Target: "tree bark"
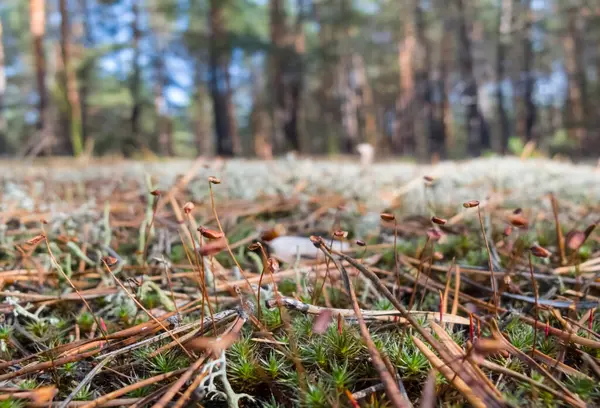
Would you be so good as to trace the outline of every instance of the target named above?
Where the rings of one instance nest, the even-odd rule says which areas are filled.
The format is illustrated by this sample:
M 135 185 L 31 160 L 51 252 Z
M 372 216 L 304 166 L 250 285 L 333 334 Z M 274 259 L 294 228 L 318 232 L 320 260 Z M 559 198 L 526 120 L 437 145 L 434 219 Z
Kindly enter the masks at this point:
M 227 88 L 227 63 L 228 59 L 225 53 L 228 52 L 225 35 L 224 19 L 223 0 L 210 0 L 210 14 L 209 18 L 210 30 L 210 81 L 211 95 L 213 102 L 213 106 L 216 140 L 216 154 L 223 156 L 233 156 L 234 152 L 233 142 L 231 136 L 231 128 L 230 117 L 226 95 L 220 88 Z
M 505 96 L 503 90 L 503 83 L 505 79 L 506 69 L 506 52 L 511 39 L 513 8 L 513 0 L 502 0 L 501 6 L 498 16 L 498 37 L 496 59 L 496 91 L 498 123 L 498 134 L 493 145 L 494 150 L 498 153 L 505 154 L 510 134 L 509 123 L 505 105 Z
M 69 18 L 69 12 L 67 8 L 67 0 L 60 0 L 59 5 L 61 17 L 61 54 L 64 72 L 64 87 L 66 94 L 65 96 L 68 104 L 71 149 L 75 156 L 79 156 L 83 151 L 83 144 L 81 108 L 76 74 L 72 64 L 72 48 L 71 32 Z
M 30 16 L 30 29 L 33 41 L 34 56 L 36 75 L 36 80 L 38 95 L 38 115 L 37 128 L 41 131 L 45 128 L 46 112 L 48 102 L 48 98 L 46 86 L 46 60 L 43 43 L 44 43 L 46 19 L 45 8 L 45 0 L 30 0 L 29 6 Z

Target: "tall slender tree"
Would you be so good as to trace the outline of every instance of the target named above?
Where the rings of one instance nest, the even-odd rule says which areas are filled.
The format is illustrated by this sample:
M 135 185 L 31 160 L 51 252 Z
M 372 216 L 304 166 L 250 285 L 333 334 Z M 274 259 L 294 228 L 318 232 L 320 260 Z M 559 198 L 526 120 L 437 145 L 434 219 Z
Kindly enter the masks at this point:
M 533 11 L 531 7 L 532 0 L 526 0 L 523 5 L 524 11 L 523 37 L 522 74 L 524 76 L 523 97 L 523 102 L 519 107 L 517 124 L 518 133 L 523 136 L 525 141 L 531 141 L 533 138 L 533 131 L 536 118 L 536 108 L 533 97 L 536 80 L 535 73 L 533 67 L 533 60 L 534 56 L 531 37 L 532 35 Z
M 196 61 L 195 72 L 194 76 L 195 88 L 193 111 L 193 125 L 194 139 L 196 150 L 198 155 L 209 155 L 212 147 L 209 128 L 210 125 L 208 116 L 206 110 L 207 103 L 206 102 L 207 98 L 204 77 L 204 64 L 200 61 Z
M 46 19 L 45 0 L 30 0 L 29 4 L 30 22 L 30 30 L 33 43 L 38 99 L 38 117 L 37 126 L 38 130 L 44 129 L 47 113 L 48 97 L 46 85 L 46 58 L 44 48 L 44 41 L 46 29 Z
M 4 43 L 3 28 L 2 21 L 0 21 L 0 155 L 5 154 L 8 146 L 7 133 L 7 127 L 5 115 L 5 110 L 4 106 L 6 87 L 5 61 L 4 50 Z
M 445 1 L 442 5 L 438 5 L 440 18 L 442 22 L 441 33 L 438 49 L 439 79 L 437 83 L 437 93 L 439 97 L 435 107 L 435 115 L 438 126 L 438 130 L 434 133 L 434 139 L 436 142 L 434 145 L 434 151 L 443 156 L 447 155 L 454 142 L 453 133 L 453 112 L 451 108 L 448 95 L 451 84 L 450 80 L 452 57 L 454 53 L 453 42 L 453 36 L 445 34 L 452 31 L 451 25 L 452 21 L 445 9 Z
M 229 58 L 227 54 L 229 51 L 226 34 L 224 8 L 227 2 L 223 0 L 210 0 L 209 24 L 210 26 L 210 68 L 209 72 L 210 78 L 210 90 L 213 103 L 213 108 L 216 138 L 216 154 L 223 156 L 233 156 L 234 152 L 234 147 L 232 137 L 232 129 L 231 116 L 228 112 L 229 107 L 227 95 L 228 91 L 228 64 Z
M 61 18 L 61 39 L 60 43 L 62 63 L 64 74 L 63 78 L 64 80 L 63 88 L 65 92 L 65 99 L 68 105 L 70 139 L 72 152 L 75 156 L 79 156 L 83 151 L 83 140 L 82 129 L 81 108 L 79 96 L 79 92 L 76 74 L 72 59 L 72 44 L 68 5 L 66 0 L 59 0 L 59 6 Z
M 504 83 L 506 72 L 506 59 L 507 49 L 510 43 L 511 38 L 513 11 L 513 0 L 502 0 L 498 14 L 498 34 L 496 54 L 496 102 L 498 121 L 498 128 L 497 135 L 493 140 L 492 144 L 495 151 L 502 154 L 505 153 L 510 135 L 509 120 L 505 104 Z
M 270 67 L 272 82 L 272 113 L 273 141 L 276 151 L 281 152 L 287 149 L 300 150 L 299 112 L 303 85 L 303 73 L 305 46 L 304 21 L 307 13 L 306 0 L 297 0 L 296 4 L 297 16 L 294 24 L 289 24 L 284 0 L 270 0 L 269 9 L 271 50 L 270 55 Z
M 270 0 L 269 5 L 270 31 L 270 51 L 269 60 L 271 84 L 272 126 L 273 137 L 271 142 L 276 152 L 281 152 L 284 150 L 285 138 L 283 127 L 285 116 L 285 91 L 283 63 L 285 58 L 283 54 L 286 38 L 286 17 L 284 7 L 284 2 L 281 0 Z
M 419 159 L 424 160 L 428 158 L 430 150 L 431 134 L 433 123 L 432 94 L 429 75 L 431 68 L 431 49 L 429 40 L 426 34 L 426 28 L 423 8 L 420 0 L 414 0 L 413 9 L 415 25 L 415 45 L 413 63 L 414 80 L 416 88 L 415 99 L 415 142 L 416 152 Z
M 459 67 L 464 89 L 462 94 L 464 106 L 466 104 L 466 116 L 465 118 L 467 134 L 467 149 L 469 154 L 473 156 L 478 156 L 483 148 L 489 147 L 489 139 L 487 131 L 487 127 L 479 106 L 478 95 L 478 87 L 475 76 L 471 40 L 469 34 L 467 18 L 467 13 L 465 5 L 465 0 L 456 0 L 455 4 L 457 11 L 458 22 L 457 23 L 459 48 Z
M 566 9 L 567 17 L 567 27 L 566 34 L 563 39 L 563 43 L 565 54 L 565 64 L 568 77 L 568 91 L 567 106 L 570 119 L 568 127 L 571 139 L 577 142 L 581 146 L 585 145 L 587 134 L 587 108 L 586 77 L 584 68 L 583 51 L 580 8 L 575 4 L 569 4 Z
M 91 134 L 89 127 L 89 103 L 88 99 L 93 78 L 94 64 L 92 58 L 90 61 L 86 61 L 81 70 L 80 74 L 81 78 L 80 85 L 81 119 L 82 136 L 84 140 L 90 142 L 92 141 Z M 91 13 L 89 7 L 89 0 L 79 0 L 79 5 L 81 13 L 84 40 L 83 42 L 86 49 L 93 49 L 95 45 L 93 30 L 93 23 L 91 20 Z
M 404 34 L 401 42 L 398 46 L 398 59 L 400 79 L 400 91 L 396 104 L 396 115 L 393 142 L 394 150 L 398 153 L 411 154 L 415 151 L 414 124 L 414 116 L 411 110 L 414 106 L 415 94 L 415 79 L 413 63 L 413 59 L 415 52 L 416 42 L 414 20 L 409 17 L 404 23 Z M 413 3 L 404 5 L 409 8 L 408 14 L 411 15 Z
M 132 47 L 133 54 L 132 59 L 132 67 L 129 82 L 129 87 L 132 103 L 132 108 L 130 118 L 130 132 L 125 138 L 122 145 L 122 151 L 125 156 L 131 156 L 135 150 L 145 145 L 141 139 L 140 119 L 142 111 L 141 90 L 140 44 L 141 40 L 140 19 L 140 10 L 137 0 L 133 0 L 131 6 L 132 16 L 131 25 Z

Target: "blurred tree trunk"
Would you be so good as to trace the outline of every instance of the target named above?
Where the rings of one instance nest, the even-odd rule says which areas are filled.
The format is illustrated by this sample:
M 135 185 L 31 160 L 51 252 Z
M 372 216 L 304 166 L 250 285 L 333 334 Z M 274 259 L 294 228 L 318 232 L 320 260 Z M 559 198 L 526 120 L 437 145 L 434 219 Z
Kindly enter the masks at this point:
M 459 69 L 464 86 L 462 97 L 466 106 L 467 149 L 470 156 L 479 156 L 483 148 L 489 147 L 489 139 L 485 122 L 479 106 L 478 95 L 478 88 L 475 77 L 471 43 L 468 26 L 464 0 L 456 0 L 455 3 L 457 9 L 458 15 Z
M 206 92 L 202 77 L 202 64 L 198 62 L 195 71 L 195 81 L 196 93 L 194 98 L 196 105 L 193 115 L 194 137 L 197 155 L 209 155 L 211 151 L 211 141 L 206 112 Z
M 340 108 L 341 112 L 342 124 L 345 132 L 345 136 L 341 141 L 340 147 L 342 152 L 347 153 L 354 152 L 355 148 L 359 141 L 358 110 L 358 98 L 356 94 L 356 90 L 352 84 L 353 64 L 353 60 L 352 55 L 343 55 L 338 71 L 339 93 L 342 99 Z
M 300 150 L 299 114 L 303 85 L 303 62 L 305 50 L 304 22 L 306 11 L 305 0 L 297 0 L 296 8 L 298 13 L 295 24 L 292 29 L 288 27 L 284 1 L 280 0 L 271 0 L 269 6 L 271 46 L 270 66 L 272 81 L 272 110 L 273 142 L 276 151 L 280 153 L 287 149 Z
M 69 11 L 67 7 L 67 0 L 60 0 L 59 5 L 61 17 L 61 55 L 64 74 L 64 85 L 65 95 L 68 105 L 70 138 L 72 151 L 75 156 L 79 156 L 83 151 L 83 141 L 82 128 L 81 107 L 76 74 L 72 60 L 72 46 L 71 31 L 69 19 Z
M 232 138 L 229 108 L 226 95 L 228 91 L 227 76 L 228 67 L 227 63 L 228 59 L 225 53 L 227 49 L 225 34 L 224 19 L 223 0 L 210 0 L 210 59 L 210 83 L 211 95 L 213 102 L 213 108 L 216 138 L 216 154 L 223 156 L 233 156 L 234 152 L 234 148 Z M 226 90 L 224 93 L 222 89 Z
M 163 49 L 161 45 L 157 45 L 157 54 L 154 59 L 155 80 L 154 93 L 154 102 L 157 125 L 160 154 L 164 156 L 174 156 L 174 151 L 172 129 L 167 112 L 167 102 L 165 96 L 166 76 L 163 55 Z
M 132 60 L 132 70 L 129 87 L 132 103 L 132 107 L 130 119 L 130 134 L 125 137 L 122 148 L 123 154 L 127 157 L 131 157 L 135 151 L 140 149 L 144 143 L 142 143 L 140 132 L 140 119 L 142 108 L 140 93 L 141 81 L 141 68 L 139 64 L 140 54 L 140 48 L 141 32 L 139 26 L 140 11 L 137 1 L 132 1 L 132 12 L 133 16 L 131 24 L 132 40 L 132 49 L 133 53 Z
M 447 156 L 454 142 L 453 133 L 453 116 L 448 97 L 450 84 L 449 76 L 451 71 L 450 64 L 453 55 L 452 36 L 445 34 L 451 32 L 450 18 L 446 14 L 445 8 L 441 11 L 443 28 L 442 37 L 439 48 L 439 64 L 440 78 L 438 88 L 440 99 L 437 116 L 440 130 L 440 134 L 436 139 L 439 146 L 438 152 L 443 156 Z
M 509 121 L 505 105 L 505 96 L 503 90 L 503 85 L 506 73 L 506 53 L 511 40 L 512 23 L 513 13 L 513 0 L 502 0 L 498 16 L 498 33 L 496 59 L 496 91 L 498 123 L 498 130 L 497 135 L 493 141 L 493 150 L 500 154 L 504 154 L 508 145 L 508 141 L 510 136 Z
M 420 160 L 425 160 L 429 155 L 429 147 L 431 139 L 431 128 L 433 117 L 433 112 L 431 106 L 431 88 L 429 79 L 430 61 L 430 45 L 425 32 L 425 22 L 423 16 L 423 11 L 419 0 L 413 0 L 408 4 L 409 10 L 409 18 L 404 24 L 405 29 L 403 42 L 400 47 L 399 54 L 400 78 L 401 90 L 399 99 L 397 103 L 397 112 L 398 118 L 396 122 L 395 137 L 395 145 L 398 152 L 406 154 L 415 153 Z
M 235 107 L 233 99 L 233 89 L 231 83 L 231 76 L 229 68 L 231 60 L 228 58 L 224 69 L 225 73 L 225 82 L 226 86 L 225 97 L 227 119 L 229 123 L 230 135 L 232 145 L 233 153 L 236 157 L 242 154 L 242 147 L 235 112 Z
M 535 75 L 533 71 L 533 51 L 531 38 L 532 32 L 533 12 L 531 8 L 531 4 L 532 0 L 526 0 L 524 4 L 524 9 L 523 39 L 523 56 L 522 75 L 524 75 L 523 98 L 522 103 L 518 105 L 517 133 L 527 142 L 533 140 L 533 130 L 536 118 L 536 107 L 533 100 L 533 96 L 535 85 Z
M 87 144 L 92 142 L 89 126 L 88 109 L 88 98 L 90 90 L 90 85 L 92 81 L 93 66 L 93 62 L 86 61 L 81 71 L 80 97 L 81 103 L 82 135 Z M 95 45 L 94 38 L 90 21 L 90 14 L 88 0 L 81 0 L 79 5 L 82 12 L 82 22 L 84 34 L 84 45 L 86 49 L 92 49 Z M 93 146 L 86 144 L 85 148 L 86 152 L 91 153 Z
M 404 23 L 404 33 L 403 40 L 398 46 L 398 59 L 400 79 L 400 91 L 396 103 L 396 119 L 394 122 L 395 127 L 392 145 L 395 152 L 402 154 L 410 154 L 415 151 L 414 116 L 411 108 L 414 106 L 415 92 L 415 77 L 413 69 L 413 60 L 415 52 L 416 43 L 414 21 L 409 17 Z
M 306 49 L 306 42 L 304 30 L 304 23 L 306 12 L 306 0 L 297 0 L 297 16 L 293 36 L 292 58 L 290 58 L 290 78 L 287 91 L 289 94 L 285 101 L 289 101 L 286 105 L 286 118 L 284 128 L 287 144 L 292 150 L 301 151 L 300 140 L 300 132 L 299 119 L 304 82 L 304 56 Z
M 373 146 L 376 152 L 378 141 L 378 136 L 376 116 L 376 109 L 373 98 L 373 92 L 367 76 L 363 57 L 359 54 L 354 54 L 354 66 L 358 90 L 359 90 L 361 96 L 360 105 L 361 121 L 363 125 L 362 132 L 365 141 Z
M 432 134 L 433 112 L 431 104 L 431 86 L 429 77 L 429 73 L 431 68 L 431 50 L 430 43 L 426 35 L 426 29 L 421 0 L 415 0 L 413 11 L 414 15 L 416 40 L 414 49 L 413 66 L 416 90 L 415 99 L 415 120 L 414 124 L 415 138 L 415 144 L 417 156 L 421 161 L 425 161 L 429 157 Z
M 4 105 L 6 86 L 5 63 L 3 40 L 3 28 L 1 20 L 0 23 L 0 155 L 6 154 L 8 146 L 7 131 L 7 127 L 4 109 Z
M 29 6 L 30 16 L 30 28 L 33 44 L 37 87 L 38 95 L 38 117 L 37 128 L 41 131 L 45 128 L 46 114 L 46 110 L 48 103 L 48 96 L 46 86 L 46 59 L 43 45 L 45 34 L 46 17 L 45 12 L 45 0 L 30 0 Z
M 565 53 L 565 62 L 568 78 L 568 91 L 567 108 L 569 113 L 568 128 L 569 135 L 572 140 L 576 140 L 580 147 L 583 147 L 587 134 L 587 112 L 586 81 L 583 60 L 583 46 L 581 36 L 581 21 L 579 8 L 574 5 L 569 5 L 567 11 L 567 31 L 564 37 L 563 42 Z
M 265 102 L 263 97 L 264 87 L 264 82 L 261 69 L 254 69 L 252 73 L 252 109 L 250 117 L 250 124 L 252 132 L 254 145 L 254 152 L 257 157 L 264 160 L 268 160 L 272 158 L 272 146 L 269 142 L 269 119 L 267 111 L 265 109 Z
M 319 87 L 317 93 L 319 101 L 319 118 L 322 119 L 321 133 L 323 137 L 313 139 L 313 144 L 311 148 L 318 147 L 317 152 L 323 153 L 333 154 L 339 152 L 339 145 L 336 132 L 336 124 L 338 120 L 336 113 L 334 97 L 335 77 L 335 72 L 334 63 L 335 57 L 332 52 L 335 34 L 330 22 L 323 17 L 324 4 L 320 3 L 313 3 L 315 17 L 319 28 L 319 44 L 322 56 L 320 63 Z M 317 145 L 315 142 L 321 142 L 325 142 Z
M 284 4 L 282 0 L 271 0 L 269 5 L 270 31 L 271 50 L 270 55 L 270 69 L 272 99 L 272 116 L 273 138 L 272 142 L 275 152 L 280 153 L 284 151 L 285 137 L 283 126 L 285 114 L 285 90 L 283 66 L 285 44 L 286 40 L 286 30 L 285 23 L 286 17 L 284 8 Z
M 359 103 L 354 77 L 355 77 L 354 54 L 350 42 L 351 35 L 350 28 L 350 23 L 346 23 L 351 19 L 351 8 L 352 6 L 348 0 L 342 0 L 340 3 L 340 20 L 344 23 L 339 23 L 338 43 L 337 43 L 339 59 L 337 69 L 337 92 L 341 99 L 340 106 L 341 121 L 344 131 L 344 136 L 340 141 L 340 150 L 345 153 L 354 153 L 360 137 L 359 130 L 358 115 Z

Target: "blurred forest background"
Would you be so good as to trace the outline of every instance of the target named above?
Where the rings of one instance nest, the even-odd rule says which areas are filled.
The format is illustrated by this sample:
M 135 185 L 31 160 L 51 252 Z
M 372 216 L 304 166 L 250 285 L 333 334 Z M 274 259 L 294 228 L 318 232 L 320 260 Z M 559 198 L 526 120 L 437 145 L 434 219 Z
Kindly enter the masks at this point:
M 167 156 L 211 155 L 268 157 L 292 150 L 311 155 L 355 153 L 358 143 L 371 143 L 381 155 L 399 155 L 425 160 L 435 156 L 450 158 L 519 152 L 530 141 L 541 153 L 598 157 L 600 145 L 600 0 L 120 0 L 1 0 L 0 5 L 0 155 L 12 157 L 43 155 L 121 154 L 128 157 L 146 153 Z

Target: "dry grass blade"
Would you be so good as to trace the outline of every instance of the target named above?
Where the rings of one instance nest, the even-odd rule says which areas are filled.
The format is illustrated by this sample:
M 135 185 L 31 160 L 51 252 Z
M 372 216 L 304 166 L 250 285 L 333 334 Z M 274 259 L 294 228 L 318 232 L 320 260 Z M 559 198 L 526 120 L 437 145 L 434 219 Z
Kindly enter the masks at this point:
M 151 377 L 127 386 L 102 396 L 84 405 L 83 404 L 83 408 L 92 408 L 102 406 L 107 402 L 133 391 L 148 385 L 157 383 L 168 379 L 179 374 L 184 373 L 187 369 L 180 369 L 171 372 L 158 375 Z
M 547 392 L 564 401 L 572 406 L 584 408 L 586 405 L 581 401 L 564 394 L 563 393 L 552 388 L 541 382 L 535 381 L 530 377 L 517 372 L 487 360 L 480 362 L 481 366 L 492 371 L 512 377 L 529 384 L 539 389 Z
M 354 310 L 348 309 L 329 308 L 308 304 L 289 297 L 280 297 L 280 299 L 270 299 L 266 304 L 270 309 L 279 305 L 291 310 L 295 310 L 306 314 L 319 315 L 322 313 L 327 312 L 334 316 L 341 316 L 345 318 L 356 318 Z M 368 320 L 375 320 L 392 321 L 401 324 L 410 323 L 404 319 L 399 311 L 388 311 L 366 310 L 361 310 L 363 319 Z M 416 318 L 421 318 L 430 321 L 440 322 L 440 316 L 438 312 L 420 311 L 409 311 L 409 314 Z M 449 314 L 443 314 L 443 322 L 462 325 L 470 325 L 469 319 L 461 316 Z
M 345 269 L 338 260 L 333 257 L 330 252 L 321 239 L 317 241 L 319 249 L 332 261 L 341 274 L 346 289 L 351 299 L 354 311 L 358 320 L 361 334 L 367 346 L 373 362 L 386 389 L 387 396 L 395 407 L 408 407 L 409 405 L 402 396 L 398 387 L 386 365 L 382 359 L 372 339 L 362 316 L 351 281 Z
M 106 357 L 97 364 L 73 390 L 66 399 L 59 404 L 57 408 L 63 408 L 67 407 L 72 400 L 77 394 L 78 392 L 91 382 L 94 377 L 113 357 Z
M 171 338 L 175 341 L 188 356 L 189 357 L 193 357 L 189 352 L 164 324 L 159 320 L 138 301 L 125 287 L 122 283 L 116 276 L 106 262 L 103 259 L 103 263 L 106 269 L 114 280 L 121 288 L 134 303 L 139 307 L 155 322 L 169 334 Z
M 443 346 L 445 346 L 450 356 L 457 361 L 465 361 L 466 355 L 463 351 L 442 327 L 432 322 L 431 326 L 434 331 L 440 340 Z M 475 379 L 483 385 L 487 393 L 495 396 L 496 399 L 503 400 L 502 394 L 481 370 L 477 365 L 472 363 L 468 360 L 469 364 L 462 364 L 462 367 Z
M 512 354 L 531 367 L 536 370 L 546 378 L 562 392 L 574 400 L 580 401 L 579 397 L 575 395 L 563 384 L 555 378 L 552 375 L 529 356 L 522 351 L 513 346 L 504 336 L 500 331 L 495 320 L 490 320 L 490 328 L 492 335 L 495 339 L 503 341 L 507 350 Z
M 436 398 L 436 378 L 437 370 L 431 369 L 427 377 L 423 390 L 421 398 L 421 403 L 420 408 L 435 408 L 436 404 L 435 402 Z
M 31 391 L 26 391 L 4 392 L 0 396 L 0 401 L 14 399 L 18 400 L 25 399 L 31 400 L 32 403 L 37 404 L 46 404 L 54 398 L 58 391 L 55 386 L 44 386 Z
M 172 400 L 182 387 L 197 370 L 201 367 L 205 360 L 205 356 L 202 356 L 192 364 L 178 380 L 174 382 L 158 401 L 151 408 L 164 408 Z
M 571 376 L 584 378 L 592 382 L 592 378 L 588 376 L 584 373 L 569 366 L 543 353 L 538 350 L 535 350 L 533 357 L 537 360 L 547 365 L 547 366 L 560 371 L 566 374 Z
M 412 335 L 412 339 L 418 348 L 429 361 L 434 369 L 438 370 L 450 383 L 454 387 L 462 394 L 473 407 L 479 408 L 483 408 L 487 407 L 483 400 L 475 394 L 471 388 L 445 363 L 432 352 L 420 339 Z

